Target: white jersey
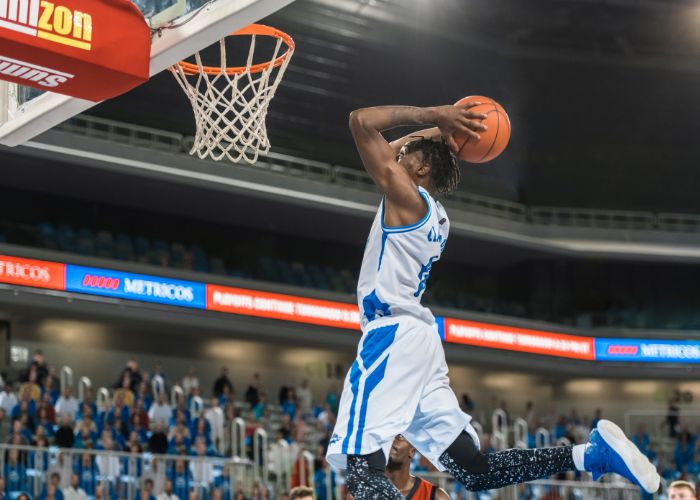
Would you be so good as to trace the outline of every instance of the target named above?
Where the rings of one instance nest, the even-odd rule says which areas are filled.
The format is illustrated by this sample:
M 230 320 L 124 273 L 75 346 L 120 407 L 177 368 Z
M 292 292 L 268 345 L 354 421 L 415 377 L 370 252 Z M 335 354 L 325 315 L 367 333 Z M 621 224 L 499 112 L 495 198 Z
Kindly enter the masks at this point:
M 442 205 L 431 197 L 424 188 L 418 187 L 419 192 L 425 201 L 427 208 L 425 216 L 414 224 L 406 226 L 388 227 L 384 226 L 384 199 L 381 203 L 374 220 L 366 246 L 358 282 L 358 301 L 361 314 L 361 322 L 363 329 L 370 322 L 381 317 L 409 315 L 431 324 L 436 321 L 428 308 L 421 305 L 421 300 L 433 263 L 439 259 L 447 241 L 449 230 L 449 221 Z

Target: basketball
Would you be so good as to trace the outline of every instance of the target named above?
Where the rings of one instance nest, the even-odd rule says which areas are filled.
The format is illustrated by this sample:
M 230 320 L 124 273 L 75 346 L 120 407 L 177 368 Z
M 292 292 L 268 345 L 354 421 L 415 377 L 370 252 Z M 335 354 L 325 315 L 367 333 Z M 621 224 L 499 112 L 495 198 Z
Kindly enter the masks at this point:
M 479 132 L 480 140 L 476 140 L 466 134 L 455 132 L 454 137 L 459 149 L 457 155 L 463 161 L 476 164 L 489 162 L 499 156 L 506 148 L 510 139 L 511 127 L 509 118 L 503 107 L 491 98 L 480 96 L 468 96 L 458 101 L 455 105 L 460 106 L 472 102 L 478 102 L 482 103 L 469 109 L 473 112 L 487 115 L 486 119 L 481 122 L 488 127 L 488 130 Z

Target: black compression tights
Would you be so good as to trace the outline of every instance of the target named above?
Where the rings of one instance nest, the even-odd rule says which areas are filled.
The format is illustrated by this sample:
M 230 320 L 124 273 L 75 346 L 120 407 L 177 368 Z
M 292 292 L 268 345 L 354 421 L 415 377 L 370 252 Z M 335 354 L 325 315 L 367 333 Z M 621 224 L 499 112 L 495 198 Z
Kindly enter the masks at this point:
M 534 449 L 511 449 L 493 453 L 482 454 L 477 448 L 473 439 L 464 431 L 447 450 L 439 458 L 440 463 L 469 491 L 483 491 L 526 482 L 548 477 L 555 474 L 575 469 L 572 454 L 572 447 L 568 446 Z
M 460 482 L 470 491 L 484 491 L 543 478 L 562 472 L 574 470 L 571 446 L 535 449 L 511 449 L 494 453 L 483 454 L 477 448 L 473 439 L 464 431 L 447 450 L 439 458 L 440 463 Z M 400 500 L 404 498 L 383 473 L 386 461 L 383 452 L 381 450 L 369 455 L 348 455 L 347 485 L 350 492 L 356 500 L 370 500 L 381 499 Z

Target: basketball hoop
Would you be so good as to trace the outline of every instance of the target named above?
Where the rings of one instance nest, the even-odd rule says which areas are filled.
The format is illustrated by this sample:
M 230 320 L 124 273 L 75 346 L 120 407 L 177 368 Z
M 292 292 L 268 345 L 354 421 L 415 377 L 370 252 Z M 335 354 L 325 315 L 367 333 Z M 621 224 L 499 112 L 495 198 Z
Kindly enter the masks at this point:
M 195 63 L 183 61 L 171 67 L 172 72 L 190 100 L 193 107 L 196 124 L 196 135 L 190 154 L 219 161 L 226 157 L 236 163 L 243 159 L 249 163 L 256 163 L 259 153 L 267 153 L 270 149 L 265 120 L 269 104 L 274 95 L 294 51 L 295 45 L 293 39 L 284 32 L 265 25 L 253 24 L 228 36 L 250 35 L 251 39 L 246 66 L 228 66 L 225 39 L 220 40 L 220 66 L 203 66 L 200 52 L 194 53 Z M 256 40 L 259 35 L 277 38 L 272 58 L 267 62 L 254 64 Z M 280 52 L 284 43 L 286 50 Z

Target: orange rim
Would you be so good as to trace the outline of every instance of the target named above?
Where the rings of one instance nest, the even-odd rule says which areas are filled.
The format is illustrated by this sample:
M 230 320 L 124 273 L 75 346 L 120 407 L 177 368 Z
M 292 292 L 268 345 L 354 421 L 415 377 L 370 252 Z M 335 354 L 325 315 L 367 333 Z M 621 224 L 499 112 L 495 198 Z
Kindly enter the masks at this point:
M 229 75 L 241 74 L 250 71 L 250 73 L 259 73 L 271 67 L 277 67 L 283 64 L 295 48 L 295 44 L 291 36 L 280 30 L 265 25 L 257 24 L 252 24 L 227 36 L 256 35 L 261 35 L 274 37 L 282 40 L 287 46 L 287 50 L 275 59 L 270 61 L 253 65 L 249 68 L 245 66 L 231 67 L 226 68 L 225 73 Z M 200 74 L 200 67 L 196 64 L 183 61 L 178 63 L 185 74 L 190 76 Z M 209 75 L 216 75 L 222 73 L 221 67 L 206 66 L 202 66 L 201 71 Z

